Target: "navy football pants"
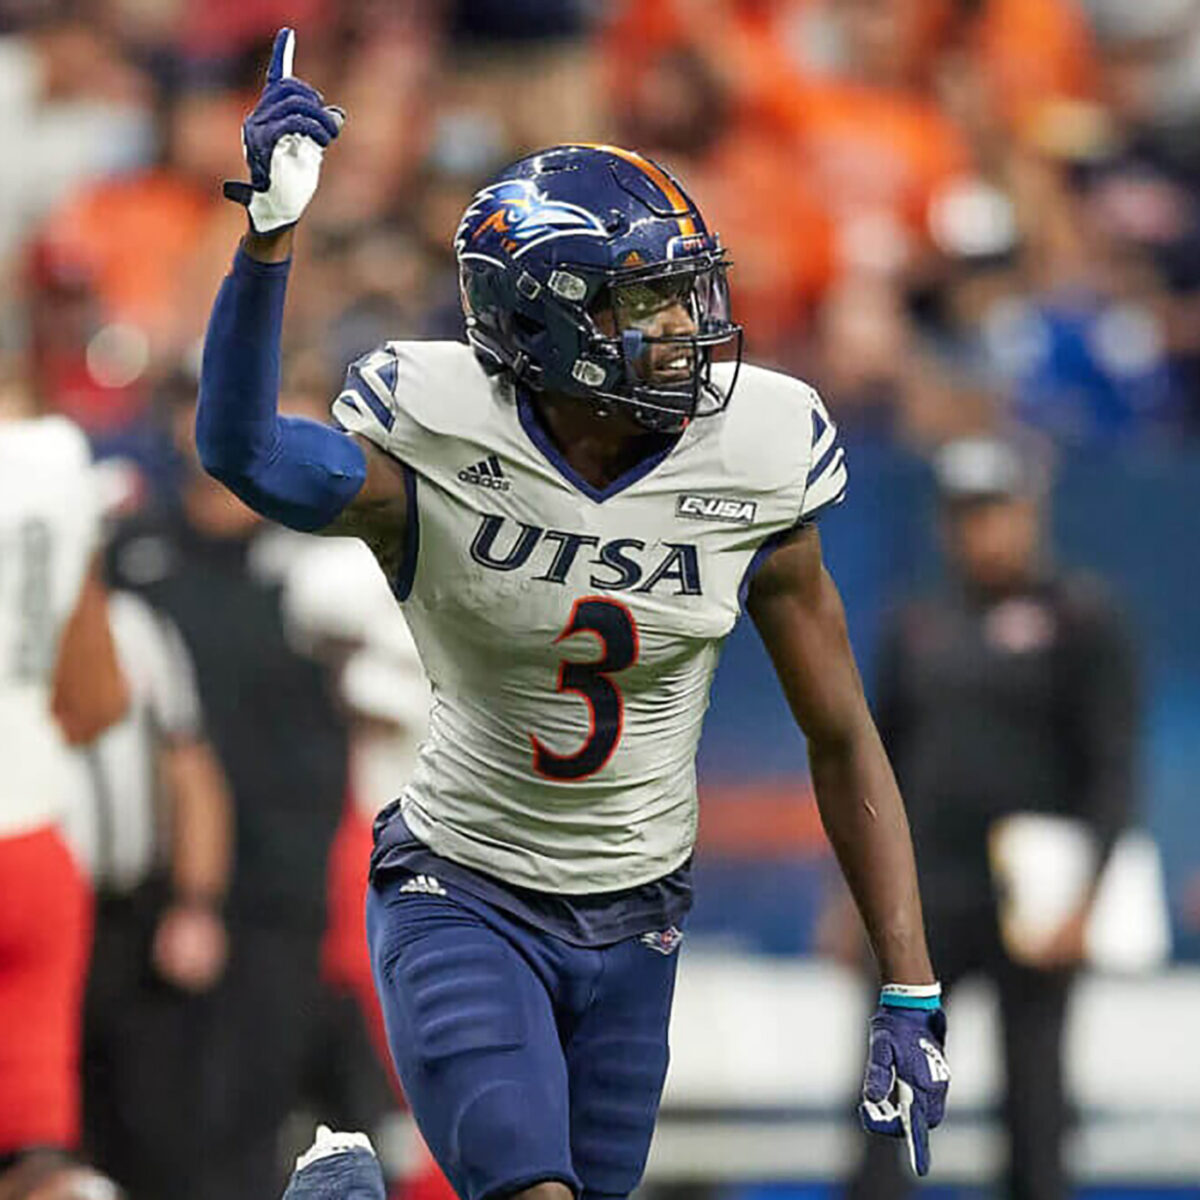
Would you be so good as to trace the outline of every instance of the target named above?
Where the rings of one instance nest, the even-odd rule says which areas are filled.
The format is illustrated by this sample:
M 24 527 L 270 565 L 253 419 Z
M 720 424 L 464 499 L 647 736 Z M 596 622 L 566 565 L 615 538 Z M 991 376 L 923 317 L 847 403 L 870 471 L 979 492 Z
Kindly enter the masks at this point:
M 487 1200 L 547 1180 L 560 1180 L 584 1198 L 625 1197 L 641 1180 L 668 1063 L 667 1034 L 677 960 L 633 938 L 603 948 L 579 948 L 535 929 L 448 885 L 444 896 L 399 890 L 410 875 L 396 870 L 368 889 L 367 924 L 373 967 L 394 1062 L 422 1134 L 461 1200 Z

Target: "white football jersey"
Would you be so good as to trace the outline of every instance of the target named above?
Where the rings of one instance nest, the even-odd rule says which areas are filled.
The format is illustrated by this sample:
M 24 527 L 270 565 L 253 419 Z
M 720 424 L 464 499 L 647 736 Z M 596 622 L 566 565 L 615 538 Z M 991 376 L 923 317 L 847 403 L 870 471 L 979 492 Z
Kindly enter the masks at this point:
M 52 677 L 62 631 L 75 606 L 98 537 L 99 515 L 87 442 L 80 430 L 62 417 L 0 422 L 0 763 L 0 836 L 20 833 L 54 820 L 64 802 L 69 780 L 68 754 L 50 710 Z
M 430 699 L 429 688 L 409 626 L 373 556 L 362 542 L 352 538 L 303 539 L 303 550 L 290 556 L 281 602 L 292 639 L 315 655 L 323 643 L 344 647 L 345 656 L 338 678 L 339 696 L 351 717 L 350 790 L 358 811 L 369 820 L 394 797 L 415 771 L 420 745 L 427 731 Z
M 432 685 L 430 730 L 400 804 L 409 829 L 437 853 L 516 885 L 573 894 L 613 891 L 646 883 L 679 868 L 692 851 L 697 825 L 695 753 L 721 644 L 739 617 L 743 588 L 757 561 L 781 536 L 842 498 L 847 477 L 834 427 L 813 388 L 782 374 L 743 365 L 732 402 L 722 414 L 692 421 L 674 445 L 601 491 L 577 477 L 546 435 L 528 398 L 520 396 L 505 377 L 488 377 L 465 344 L 391 342 L 354 364 L 332 410 L 342 427 L 367 437 L 405 465 L 410 509 L 404 559 L 394 583 Z

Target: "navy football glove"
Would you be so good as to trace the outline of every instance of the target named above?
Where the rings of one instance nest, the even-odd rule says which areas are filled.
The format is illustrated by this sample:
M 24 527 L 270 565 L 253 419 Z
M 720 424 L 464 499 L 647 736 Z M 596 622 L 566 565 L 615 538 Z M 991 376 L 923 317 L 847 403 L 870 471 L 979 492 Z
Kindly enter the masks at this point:
M 895 1007 L 882 1003 L 870 1020 L 869 1052 L 859 1111 L 864 1128 L 869 1132 L 905 1139 L 912 1168 L 919 1177 L 927 1174 L 930 1166 L 928 1131 L 942 1122 L 951 1075 L 944 1055 L 946 1020 L 941 1008 L 930 1011 L 917 1008 Z
M 292 75 L 296 33 L 285 27 L 276 36 L 265 87 L 256 105 L 243 123 L 243 148 L 251 178 L 249 183 L 229 181 L 224 184 L 224 196 L 247 207 L 252 228 L 260 234 L 278 231 L 296 223 L 316 190 L 324 149 L 338 136 L 346 116 L 340 108 L 324 105 L 321 93 Z

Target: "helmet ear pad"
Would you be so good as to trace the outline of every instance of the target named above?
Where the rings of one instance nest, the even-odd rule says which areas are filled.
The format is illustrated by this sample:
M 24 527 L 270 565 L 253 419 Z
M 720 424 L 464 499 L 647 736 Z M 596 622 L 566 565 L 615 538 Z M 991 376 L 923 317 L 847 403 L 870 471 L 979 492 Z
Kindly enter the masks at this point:
M 513 285 L 511 273 L 485 264 L 463 264 L 460 277 L 464 308 L 474 342 L 485 341 L 485 348 L 516 374 L 519 380 L 540 387 L 542 374 L 555 378 L 557 392 L 593 400 L 595 390 L 573 380 L 581 340 L 586 340 L 592 320 L 584 311 L 552 296 L 544 286 L 530 297 Z M 616 382 L 622 374 L 618 363 L 603 363 L 600 345 L 589 359 L 604 370 L 603 387 Z
M 518 319 L 522 298 L 515 294 L 507 274 L 502 270 L 486 264 L 463 262 L 460 267 L 460 291 L 470 340 L 478 348 L 497 360 L 497 364 L 509 368 L 520 378 L 524 376 L 524 368 L 519 360 L 522 355 L 528 360 L 534 348 L 529 341 L 539 333 L 540 323 L 523 314 L 524 320 Z

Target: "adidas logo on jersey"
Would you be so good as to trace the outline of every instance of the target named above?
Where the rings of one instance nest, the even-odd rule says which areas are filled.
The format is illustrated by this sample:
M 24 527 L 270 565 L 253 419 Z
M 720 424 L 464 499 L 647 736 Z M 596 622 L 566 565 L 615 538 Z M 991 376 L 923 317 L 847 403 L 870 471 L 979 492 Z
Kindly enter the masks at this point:
M 504 475 L 498 457 L 493 454 L 471 466 L 458 471 L 458 479 L 464 482 L 500 491 L 509 491 L 511 483 Z
M 417 893 L 440 896 L 446 896 L 447 893 L 435 876 L 418 874 L 402 885 L 400 889 L 401 893 Z
M 753 524 L 756 514 L 757 503 L 752 501 L 692 494 L 681 494 L 677 496 L 676 517 L 710 520 L 747 525 Z

